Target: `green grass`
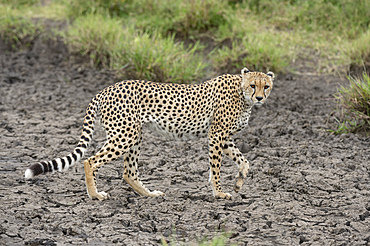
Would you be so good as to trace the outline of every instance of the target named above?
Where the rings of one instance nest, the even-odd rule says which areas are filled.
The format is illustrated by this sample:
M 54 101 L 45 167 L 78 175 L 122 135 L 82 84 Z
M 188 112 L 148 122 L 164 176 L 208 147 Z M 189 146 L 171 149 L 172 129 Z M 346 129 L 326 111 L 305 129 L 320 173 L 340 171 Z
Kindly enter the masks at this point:
M 341 115 L 340 120 L 337 120 L 337 129 L 331 131 L 336 134 L 346 133 L 351 132 L 355 132 L 361 130 L 365 130 L 366 134 L 369 134 L 368 130 L 370 129 L 370 78 L 368 74 L 364 73 L 362 78 L 357 78 L 349 77 L 350 84 L 346 87 L 342 85 L 335 97 L 338 102 L 338 107 Z
M 13 8 L 19 8 L 32 6 L 39 3 L 39 1 L 37 0 L 0 0 L 0 4 L 3 4 L 9 6 Z
M 30 19 L 25 17 L 21 14 L 14 10 L 9 6 L 0 6 L 0 38 L 13 49 L 20 49 L 29 47 L 38 36 L 39 36 L 43 29 L 42 25 L 35 22 L 30 21 Z
M 246 6 L 261 19 L 265 19 L 270 24 L 281 30 L 289 30 L 304 29 L 309 32 L 326 32 L 346 38 L 355 38 L 368 30 L 370 23 L 370 2 L 366 0 L 299 0 L 283 1 L 261 0 L 245 0 L 241 6 Z
M 84 1 L 62 0 L 43 2 L 35 0 L 1 0 L 0 5 L 4 14 L 0 21 L 2 37 L 22 47 L 21 41 L 36 35 L 38 28 L 32 27 L 32 19 L 49 19 L 61 21 L 67 20 L 75 30 L 81 23 L 81 19 L 96 16 L 101 22 L 88 30 L 97 34 L 101 33 L 100 26 L 110 26 L 115 31 L 120 30 L 112 26 L 112 22 L 119 22 L 127 29 L 136 29 L 135 39 L 139 38 L 154 40 L 162 45 L 161 51 L 170 52 L 168 46 L 176 47 L 176 53 L 185 52 L 181 59 L 171 59 L 170 65 L 175 68 L 164 67 L 155 54 L 150 54 L 151 63 L 155 60 L 153 65 L 138 64 L 135 60 L 140 58 L 140 52 L 132 52 L 133 57 L 122 56 L 115 50 L 102 43 L 92 44 L 100 47 L 96 51 L 83 49 L 86 39 L 81 37 L 80 41 L 66 28 L 65 35 L 72 39 L 71 51 L 80 52 L 89 56 L 94 64 L 120 70 L 124 65 L 130 66 L 131 74 L 155 79 L 159 78 L 163 81 L 176 80 L 181 76 L 178 70 L 186 62 L 194 61 L 187 56 L 195 56 L 199 53 L 203 53 L 203 61 L 199 65 L 199 56 L 194 59 L 199 75 L 192 78 L 201 78 L 204 74 L 204 68 L 216 74 L 226 71 L 238 71 L 242 67 L 247 66 L 251 69 L 280 72 L 295 72 L 295 63 L 299 64 L 299 59 L 311 60 L 318 65 L 313 68 L 316 72 L 345 72 L 350 68 L 370 67 L 369 35 L 370 15 L 370 2 L 365 0 L 298 0 L 284 1 L 262 0 L 227 1 L 211 0 L 98 0 Z M 182 44 L 193 43 L 197 40 L 204 41 L 194 49 L 189 49 Z M 191 81 L 191 75 L 181 81 Z M 112 36 L 117 34 L 108 34 L 109 29 L 105 35 Z M 144 72 L 148 66 L 150 71 Z M 108 43 L 116 42 L 111 39 Z
M 351 41 L 351 45 L 348 46 L 349 51 L 348 54 L 350 62 L 350 65 L 357 67 L 365 67 L 370 68 L 370 30 L 369 30 L 365 33 L 364 33 L 358 38 L 352 42 Z
M 77 18 L 65 33 L 65 40 L 69 44 L 70 49 L 90 58 L 92 64 L 98 66 L 107 67 L 132 78 L 152 80 L 166 82 L 173 82 L 192 83 L 204 76 L 205 70 L 207 64 L 199 53 L 200 45 L 196 44 L 190 47 L 185 47 L 183 43 L 176 41 L 173 36 L 164 37 L 159 33 L 150 34 L 149 32 L 139 30 L 132 25 L 125 25 L 121 19 L 113 18 L 98 14 L 91 14 Z
M 231 24 L 224 25 L 220 27 L 215 35 L 215 39 L 221 42 L 228 40 L 232 43 L 229 46 L 225 45 L 215 50 L 210 54 L 210 58 L 214 61 L 213 65 L 216 70 L 221 71 L 225 70 L 239 71 L 241 67 L 245 66 L 253 70 L 265 71 L 272 70 L 275 72 L 282 72 L 287 68 L 290 62 L 296 55 L 291 51 L 294 45 L 292 41 L 292 35 L 287 35 L 284 33 L 279 32 L 268 26 L 258 25 L 258 20 L 249 17 L 244 8 L 242 11 L 237 12 L 235 16 L 231 20 Z
M 113 17 L 117 17 L 134 22 L 136 27 L 147 32 L 156 34 L 169 35 L 174 34 L 187 38 L 202 32 L 214 29 L 227 22 L 227 16 L 226 10 L 228 7 L 227 2 L 216 0 L 125 0 L 113 0 L 81 1 L 63 0 L 70 6 L 68 9 L 69 16 L 73 18 L 79 16 L 89 14 L 98 14 Z
M 270 47 L 276 47 L 277 51 L 271 54 L 272 60 L 267 60 L 274 65 L 267 65 L 263 67 L 273 67 L 279 70 L 285 71 L 289 70 L 294 73 L 294 63 L 297 57 L 304 60 L 309 59 L 318 65 L 315 72 L 346 72 L 349 67 L 363 67 L 363 63 L 370 67 L 368 36 L 370 24 L 370 1 L 358 0 L 354 1 L 348 0 L 313 0 L 305 1 L 301 0 L 283 1 L 261 0 L 236 1 L 234 19 L 229 29 L 232 39 L 239 38 L 243 35 L 242 39 L 252 39 L 261 35 L 269 38 L 263 39 L 263 46 L 257 49 L 258 54 L 269 54 L 271 50 Z M 260 55 L 254 62 L 265 64 L 266 60 L 264 55 Z M 251 41 L 249 46 L 245 46 L 245 50 L 255 47 Z M 240 47 L 234 46 L 236 52 L 240 52 Z M 227 29 L 219 37 L 224 37 Z M 272 59 L 281 55 L 281 59 Z M 257 56 L 252 52 L 252 56 Z M 232 61 L 236 59 L 231 57 Z

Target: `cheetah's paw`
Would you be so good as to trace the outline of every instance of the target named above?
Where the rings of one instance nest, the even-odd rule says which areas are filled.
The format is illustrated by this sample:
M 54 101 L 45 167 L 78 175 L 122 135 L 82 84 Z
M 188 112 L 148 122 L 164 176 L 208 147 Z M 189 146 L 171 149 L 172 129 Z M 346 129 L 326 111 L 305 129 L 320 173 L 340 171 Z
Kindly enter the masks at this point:
M 215 198 L 219 199 L 223 199 L 232 200 L 232 195 L 228 193 L 220 192 L 219 193 L 215 195 Z
M 234 191 L 237 193 L 240 191 L 244 182 L 244 179 L 239 177 L 238 179 L 237 177 L 237 179 L 234 186 Z
M 164 193 L 160 191 L 155 190 L 149 193 L 151 194 L 148 196 L 153 197 L 165 196 L 165 194 Z
M 97 198 L 101 201 L 108 199 L 110 197 L 109 194 L 108 194 L 105 192 L 98 192 L 95 197 L 96 198 Z

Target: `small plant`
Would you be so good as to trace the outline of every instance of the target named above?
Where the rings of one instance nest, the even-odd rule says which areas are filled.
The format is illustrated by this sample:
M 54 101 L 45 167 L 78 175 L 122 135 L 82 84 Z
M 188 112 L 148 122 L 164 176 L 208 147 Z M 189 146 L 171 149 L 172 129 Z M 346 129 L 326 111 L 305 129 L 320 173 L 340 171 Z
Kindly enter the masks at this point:
M 217 236 L 212 239 L 213 240 L 207 241 L 209 240 L 204 240 L 203 242 L 199 243 L 199 246 L 225 246 L 227 245 L 234 246 L 237 244 L 232 244 L 228 243 L 228 238 L 229 240 L 230 235 L 229 233 L 225 233 Z
M 369 74 L 363 73 L 362 79 L 358 78 L 349 77 L 350 84 L 349 87 L 340 86 L 341 87 L 335 97 L 338 101 L 338 106 L 341 112 L 341 120 L 337 120 L 338 124 L 338 129 L 332 132 L 339 134 L 349 132 L 354 132 L 362 129 L 366 131 L 370 128 L 370 79 Z
M 196 244 L 193 245 L 204 246 L 223 246 L 227 245 L 232 246 L 236 246 L 237 244 L 232 243 L 232 244 L 228 242 L 229 239 L 231 235 L 231 233 L 223 233 L 221 234 L 216 236 L 210 240 L 209 240 L 206 238 L 200 241 Z M 169 246 L 182 245 L 186 245 L 176 240 L 175 234 L 170 237 L 170 241 L 168 243 L 163 237 L 161 243 L 164 246 Z

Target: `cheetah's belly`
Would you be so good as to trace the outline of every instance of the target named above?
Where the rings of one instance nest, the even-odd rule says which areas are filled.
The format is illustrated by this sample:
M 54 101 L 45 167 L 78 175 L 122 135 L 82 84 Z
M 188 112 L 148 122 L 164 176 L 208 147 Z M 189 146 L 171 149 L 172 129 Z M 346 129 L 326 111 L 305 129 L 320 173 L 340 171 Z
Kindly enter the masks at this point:
M 143 122 L 150 127 L 151 131 L 158 133 L 163 136 L 180 140 L 187 140 L 194 139 L 202 137 L 206 137 L 207 135 L 211 120 L 211 117 L 207 117 L 201 122 L 189 122 L 185 123 L 169 122 L 165 123 L 151 117 Z

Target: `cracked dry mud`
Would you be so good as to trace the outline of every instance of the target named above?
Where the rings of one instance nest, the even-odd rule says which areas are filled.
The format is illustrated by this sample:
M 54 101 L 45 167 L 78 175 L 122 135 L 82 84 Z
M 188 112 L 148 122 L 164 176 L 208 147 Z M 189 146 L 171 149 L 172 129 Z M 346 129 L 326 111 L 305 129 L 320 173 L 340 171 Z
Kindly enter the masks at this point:
M 107 164 L 99 171 L 98 186 L 101 191 L 109 192 L 111 198 L 103 202 L 88 199 L 85 188 L 83 164 L 79 163 L 67 172 L 41 176 L 31 181 L 24 181 L 24 171 L 31 163 L 63 156 L 73 149 L 79 138 L 85 109 L 92 97 L 103 88 L 118 81 L 112 73 L 89 68 L 70 58 L 65 46 L 61 42 L 37 41 L 28 51 L 8 52 L 2 43 L 0 52 L 0 244 L 7 245 L 108 245 L 116 243 L 120 245 L 159 245 L 162 239 L 179 243 L 190 244 L 228 232 L 228 242 L 244 245 L 368 245 L 370 241 L 370 195 L 369 138 L 352 134 L 333 136 L 326 131 L 335 105 L 331 95 L 336 92 L 337 85 L 346 81 L 336 76 L 292 75 L 278 77 L 267 105 L 253 110 L 250 126 L 235 138 L 236 143 L 251 163 L 250 172 L 240 193 L 232 192 L 237 167 L 229 160 L 224 158 L 221 170 L 223 189 L 233 194 L 233 201 L 214 200 L 208 181 L 209 170 L 206 139 L 180 142 L 154 135 L 145 128 L 139 171 L 142 179 L 147 187 L 165 192 L 166 196 L 154 199 L 137 195 L 122 179 L 123 167 L 122 159 Z M 85 156 L 91 156 L 103 143 L 105 135 L 98 126 L 93 143 Z

